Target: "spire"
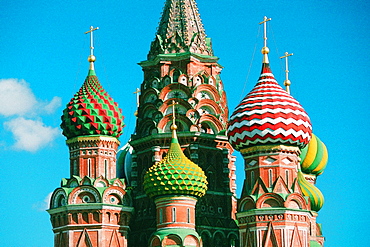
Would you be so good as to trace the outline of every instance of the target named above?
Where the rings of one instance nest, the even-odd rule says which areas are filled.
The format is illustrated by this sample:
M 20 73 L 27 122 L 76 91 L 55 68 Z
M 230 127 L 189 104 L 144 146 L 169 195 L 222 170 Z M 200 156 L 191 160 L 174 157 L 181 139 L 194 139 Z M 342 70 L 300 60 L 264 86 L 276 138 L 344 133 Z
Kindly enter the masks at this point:
M 267 53 L 268 55 L 269 51 L 269 48 L 267 46 L 267 22 L 271 20 L 271 18 L 267 18 L 265 15 L 264 19 L 265 20 L 261 22 L 258 24 L 263 24 L 264 26 L 264 46 L 261 51 L 261 52 L 263 55 L 263 63 L 264 63 L 268 64 L 269 62 Z
M 177 134 L 176 133 L 177 127 L 175 123 L 175 105 L 179 104 L 173 100 L 171 105 L 173 112 L 172 137 L 171 144 L 167 154 L 161 161 L 149 168 L 144 177 L 144 189 L 148 196 L 153 197 L 170 194 L 175 195 L 189 195 L 199 197 L 205 196 L 208 182 L 203 170 L 197 165 L 186 157 L 182 150 L 177 138 Z
M 286 88 L 286 90 L 290 95 L 290 87 L 291 83 L 288 77 L 289 73 L 288 64 L 288 57 L 293 55 L 293 53 L 289 54 L 288 52 L 285 52 L 285 55 L 279 58 L 285 58 L 286 66 L 286 71 L 285 69 L 286 76 L 286 80 L 285 78 L 284 84 Z
M 235 149 L 240 150 L 254 146 L 277 144 L 296 146 L 303 148 L 308 144 L 311 137 L 312 129 L 309 117 L 301 105 L 278 84 L 270 68 L 268 57 L 269 50 L 267 46 L 266 23 L 272 19 L 265 16 L 263 21 L 258 24 L 264 24 L 264 46 L 261 51 L 264 57 L 262 67 L 261 74 L 257 83 L 250 93 L 247 95 L 237 107 L 230 118 L 228 130 L 228 136 L 231 144 Z
M 61 128 L 63 129 L 63 134 L 69 139 L 76 137 L 83 136 L 101 135 L 110 136 L 118 138 L 122 134 L 124 125 L 122 111 L 118 106 L 118 105 L 103 88 L 98 79 L 94 70 L 94 63 L 96 59 L 93 52 L 94 48 L 93 43 L 93 32 L 100 28 L 91 26 L 89 31 L 85 32 L 85 34 L 90 33 L 90 54 L 88 58 L 90 65 L 89 73 L 80 89 L 69 102 L 63 112 Z
M 210 40 L 206 38 L 206 34 L 201 20 L 195 0 L 167 0 L 164 7 L 162 17 L 157 31 L 155 40 L 152 43 L 148 57 L 149 59 L 153 58 L 157 55 L 162 54 L 178 53 L 189 52 L 213 56 Z
M 179 103 L 177 101 L 176 103 L 173 99 L 172 101 L 172 104 L 171 103 L 170 107 L 172 106 L 173 120 L 172 127 L 171 125 L 172 135 L 172 143 L 178 143 L 176 131 L 177 130 L 177 126 L 175 122 L 176 120 L 175 109 L 175 105 Z
M 136 88 L 136 91 L 132 93 L 135 94 L 136 94 L 137 105 L 137 109 L 139 109 L 140 102 L 139 99 L 139 93 L 141 92 L 139 88 Z M 138 110 L 136 110 L 134 114 L 137 118 L 138 116 Z
M 93 52 L 94 48 L 93 41 L 93 32 L 99 29 L 99 27 L 93 28 L 95 27 L 91 26 L 89 31 L 85 32 L 85 34 L 91 33 L 90 34 L 90 54 L 88 58 L 88 60 L 90 63 L 90 68 L 89 75 L 95 75 L 94 70 L 94 63 L 96 59 Z

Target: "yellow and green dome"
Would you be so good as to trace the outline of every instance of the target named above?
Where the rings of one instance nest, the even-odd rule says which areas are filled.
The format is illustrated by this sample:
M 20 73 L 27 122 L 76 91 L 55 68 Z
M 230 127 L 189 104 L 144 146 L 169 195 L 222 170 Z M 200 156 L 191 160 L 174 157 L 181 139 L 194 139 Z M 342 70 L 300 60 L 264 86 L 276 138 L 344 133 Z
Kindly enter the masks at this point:
M 312 134 L 312 137 L 309 143 L 306 147 L 301 150 L 301 156 L 300 154 L 301 162 L 301 168 L 303 173 L 317 175 L 321 175 L 323 172 L 325 168 L 328 161 L 328 154 L 327 149 L 325 145 L 316 135 Z
M 92 135 L 105 135 L 119 138 L 118 137 L 122 134 L 124 125 L 122 111 L 101 85 L 95 73 L 95 71 L 90 69 L 89 73 L 84 83 L 78 92 L 74 96 L 67 105 L 66 109 L 63 111 L 61 128 L 63 129 L 63 133 L 68 139 L 79 136 Z
M 311 210 L 313 210 L 317 212 L 321 209 L 324 203 L 324 197 L 321 191 L 316 187 L 312 184 L 307 181 L 301 171 L 299 171 L 298 174 L 298 183 L 301 189 L 304 196 L 308 196 L 310 200 L 311 204 Z
M 151 167 L 148 170 L 144 177 L 144 190 L 149 197 L 153 197 L 165 195 L 189 195 L 199 197 L 204 196 L 206 192 L 208 183 L 204 172 L 201 168 L 186 157 L 182 151 L 177 139 L 175 130 L 173 130 L 173 135 L 171 144 L 167 156 L 159 162 Z

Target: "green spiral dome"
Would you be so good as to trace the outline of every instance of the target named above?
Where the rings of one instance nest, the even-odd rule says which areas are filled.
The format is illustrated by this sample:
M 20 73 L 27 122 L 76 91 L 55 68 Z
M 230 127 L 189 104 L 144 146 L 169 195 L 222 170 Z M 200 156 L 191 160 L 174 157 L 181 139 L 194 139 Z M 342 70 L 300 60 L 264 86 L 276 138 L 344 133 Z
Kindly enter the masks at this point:
M 145 175 L 143 184 L 145 192 L 149 197 L 153 197 L 165 195 L 189 195 L 199 197 L 201 197 L 205 195 L 207 188 L 207 179 L 202 169 L 186 157 L 183 153 L 176 137 L 176 134 L 174 134 L 167 156 L 159 162 L 151 167 L 149 169 Z
M 122 134 L 124 125 L 122 111 L 101 85 L 96 75 L 94 70 L 90 70 L 88 75 L 79 91 L 74 96 L 67 105 L 63 112 L 61 126 L 63 133 L 68 139 L 79 136 L 94 135 L 105 135 L 118 138 Z
M 300 159 L 301 157 L 301 168 L 303 173 L 317 175 L 321 175 L 323 172 L 327 164 L 328 160 L 328 154 L 327 149 L 325 145 L 316 135 L 312 134 L 312 137 L 309 143 L 306 147 L 301 150 Z
M 310 200 L 311 204 L 311 209 L 317 212 L 321 209 L 324 203 L 324 197 L 321 191 L 316 187 L 312 184 L 307 181 L 301 171 L 299 171 L 298 174 L 298 183 L 301 189 L 304 196 L 308 196 Z

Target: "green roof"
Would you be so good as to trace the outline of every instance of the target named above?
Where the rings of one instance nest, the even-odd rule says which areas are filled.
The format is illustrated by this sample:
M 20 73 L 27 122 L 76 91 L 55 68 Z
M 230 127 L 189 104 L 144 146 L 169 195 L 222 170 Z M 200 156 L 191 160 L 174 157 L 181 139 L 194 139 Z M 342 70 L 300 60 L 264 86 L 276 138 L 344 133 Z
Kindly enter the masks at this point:
M 207 187 L 207 182 L 205 174 L 201 168 L 186 157 L 182 151 L 177 139 L 175 130 L 174 130 L 171 144 L 167 156 L 159 162 L 149 168 L 144 177 L 144 189 L 148 196 L 152 197 L 171 194 L 174 195 L 190 195 L 200 197 L 206 193 Z

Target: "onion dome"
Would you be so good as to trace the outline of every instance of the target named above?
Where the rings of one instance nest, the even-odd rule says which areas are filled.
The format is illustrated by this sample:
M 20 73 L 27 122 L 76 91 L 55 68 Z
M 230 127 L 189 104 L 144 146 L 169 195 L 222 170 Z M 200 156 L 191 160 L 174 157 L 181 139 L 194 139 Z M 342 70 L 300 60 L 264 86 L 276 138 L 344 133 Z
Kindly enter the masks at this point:
M 313 210 L 317 212 L 321 209 L 324 203 L 324 199 L 323 195 L 319 189 L 312 184 L 307 181 L 301 171 L 299 171 L 297 175 L 298 179 L 298 183 L 301 189 L 304 196 L 308 196 L 310 200 L 311 204 L 311 210 Z
M 117 177 L 121 178 L 125 178 L 126 181 L 129 185 L 131 182 L 132 160 L 133 147 L 129 144 L 130 140 L 118 151 L 117 156 Z
M 144 181 L 143 185 L 146 193 L 149 197 L 154 197 L 164 195 L 187 195 L 201 197 L 205 195 L 208 182 L 203 170 L 197 165 L 187 158 L 182 151 L 176 135 L 176 124 L 171 127 L 173 131 L 171 144 L 167 155 L 159 162 L 149 168 L 144 177 Z
M 79 136 L 94 135 L 105 135 L 118 138 L 122 134 L 124 125 L 122 111 L 101 85 L 97 77 L 93 68 L 93 62 L 96 60 L 89 58 L 91 65 L 88 75 L 79 91 L 74 96 L 67 105 L 66 109 L 63 111 L 61 128 L 63 129 L 63 133 L 68 139 Z
M 268 48 L 261 50 L 265 57 L 263 62 L 261 74 L 257 83 L 250 93 L 246 96 L 236 108 L 231 117 L 229 122 L 228 133 L 229 141 L 236 150 L 240 150 L 252 146 L 272 144 L 279 144 L 295 146 L 302 148 L 306 146 L 310 139 L 312 131 L 310 120 L 307 114 L 300 104 L 278 84 L 273 75 L 270 68 L 267 56 Z
M 302 172 L 307 174 L 320 175 L 322 174 L 327 164 L 328 160 L 328 154 L 327 149 L 325 145 L 316 135 L 312 134 L 312 137 L 309 143 L 306 147 L 301 150 L 301 155 L 300 153 L 301 162 L 300 160 Z

